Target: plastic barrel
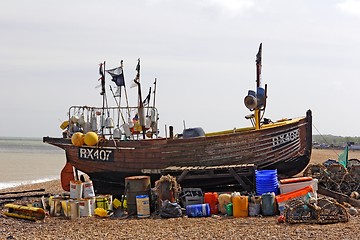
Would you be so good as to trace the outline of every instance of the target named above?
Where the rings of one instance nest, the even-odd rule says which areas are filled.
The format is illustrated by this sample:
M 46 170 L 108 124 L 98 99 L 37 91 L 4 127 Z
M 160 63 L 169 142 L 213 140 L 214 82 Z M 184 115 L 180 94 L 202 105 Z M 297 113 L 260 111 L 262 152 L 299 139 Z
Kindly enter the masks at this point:
M 209 204 L 205 203 L 207 204 L 203 204 L 187 205 L 186 208 L 186 213 L 188 217 L 206 217 L 210 216 L 210 208 Z

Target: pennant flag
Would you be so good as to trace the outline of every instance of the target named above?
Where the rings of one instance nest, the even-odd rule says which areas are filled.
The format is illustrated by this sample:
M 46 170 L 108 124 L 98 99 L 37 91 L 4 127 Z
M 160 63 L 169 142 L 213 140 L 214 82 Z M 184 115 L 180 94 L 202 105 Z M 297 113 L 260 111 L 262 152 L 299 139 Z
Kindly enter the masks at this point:
M 106 72 L 110 74 L 112 77 L 112 81 L 114 81 L 117 86 L 125 86 L 125 83 L 123 71 L 122 67 L 117 67 L 119 68 L 109 69 L 111 70 L 106 70 Z
M 99 73 L 101 77 L 97 80 L 101 80 L 101 85 L 102 89 L 100 95 L 104 95 L 105 91 L 105 77 L 103 69 L 103 63 L 100 63 L 99 66 Z
M 136 83 L 139 83 L 140 79 L 140 59 L 139 57 L 138 62 L 136 68 L 137 73 L 135 79 L 133 80 L 131 85 L 130 88 L 133 88 L 139 85 Z
M 343 165 L 346 169 L 347 168 L 348 156 L 348 146 L 346 146 L 344 150 L 338 157 L 339 164 Z
M 151 91 L 151 86 L 149 89 L 149 92 L 146 98 L 144 99 L 143 104 L 144 106 L 148 106 L 150 101 Z

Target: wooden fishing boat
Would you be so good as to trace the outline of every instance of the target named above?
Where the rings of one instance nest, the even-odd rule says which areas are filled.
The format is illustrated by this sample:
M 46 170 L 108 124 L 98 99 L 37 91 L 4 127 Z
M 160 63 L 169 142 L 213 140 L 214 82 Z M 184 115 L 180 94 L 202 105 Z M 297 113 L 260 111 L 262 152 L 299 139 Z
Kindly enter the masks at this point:
M 244 101 L 246 106 L 254 113 L 246 117 L 252 121 L 253 126 L 245 128 L 210 133 L 206 133 L 200 128 L 185 129 L 181 134 L 174 134 L 170 126 L 170 136 L 160 137 L 158 129 L 158 114 L 155 104 L 151 107 L 142 105 L 141 93 L 139 85 L 139 105 L 133 108 L 127 107 L 102 107 L 74 106 L 70 108 L 68 123 L 65 128 L 66 132 L 63 138 L 43 137 L 44 142 L 61 148 L 65 150 L 67 162 L 71 164 L 74 168 L 87 174 L 93 182 L 96 193 L 106 193 L 119 194 L 123 193 L 125 180 L 127 176 L 149 175 L 152 181 L 159 179 L 163 169 L 174 166 L 181 167 L 206 167 L 237 166 L 252 164 L 258 169 L 276 169 L 279 176 L 290 177 L 299 173 L 308 165 L 311 154 L 312 132 L 312 121 L 311 110 L 307 111 L 306 116 L 292 119 L 282 119 L 274 122 L 264 118 L 262 114 L 266 106 L 266 99 L 267 85 L 263 89 L 260 82 L 261 66 L 261 44 L 257 56 L 257 91 L 250 91 Z M 75 131 L 85 131 L 86 125 L 82 128 L 78 118 L 73 118 L 74 114 L 78 113 L 85 112 L 95 121 L 97 116 L 101 126 L 97 131 L 100 140 L 93 146 L 83 145 L 77 146 L 73 144 L 72 137 Z M 208 177 L 195 181 L 184 182 L 182 186 L 214 186 L 218 184 L 234 184 L 234 178 L 217 178 Z M 129 112 L 137 112 L 137 117 L 131 125 L 130 122 L 122 124 L 120 135 L 112 125 L 107 126 L 104 115 L 120 119 Z

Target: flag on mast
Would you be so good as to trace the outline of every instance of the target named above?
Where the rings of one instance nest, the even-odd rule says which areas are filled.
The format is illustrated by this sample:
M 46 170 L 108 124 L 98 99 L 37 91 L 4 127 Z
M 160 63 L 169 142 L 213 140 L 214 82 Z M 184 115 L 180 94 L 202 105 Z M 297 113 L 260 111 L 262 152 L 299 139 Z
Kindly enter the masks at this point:
M 101 80 L 101 91 L 100 95 L 104 95 L 105 91 L 105 77 L 103 67 L 103 63 L 100 63 L 99 65 L 99 69 L 100 79 L 99 77 L 98 81 Z
M 344 150 L 338 157 L 339 164 L 343 165 L 346 169 L 347 168 L 348 158 L 348 146 L 346 146 Z
M 106 72 L 110 74 L 112 78 L 112 81 L 118 86 L 125 86 L 124 74 L 123 71 L 122 67 L 117 67 L 117 68 L 106 70 Z

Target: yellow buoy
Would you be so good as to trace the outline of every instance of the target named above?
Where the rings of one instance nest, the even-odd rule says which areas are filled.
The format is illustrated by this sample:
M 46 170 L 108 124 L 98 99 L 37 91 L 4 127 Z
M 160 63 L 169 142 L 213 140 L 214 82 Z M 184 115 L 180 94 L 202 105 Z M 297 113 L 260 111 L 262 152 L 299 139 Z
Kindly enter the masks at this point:
M 71 139 L 72 144 L 76 146 L 82 146 L 84 143 L 84 134 L 80 132 L 75 132 L 77 133 L 74 133 Z
M 93 146 L 97 144 L 98 142 L 98 135 L 94 132 L 89 132 L 85 134 L 84 140 L 85 144 L 89 146 Z

